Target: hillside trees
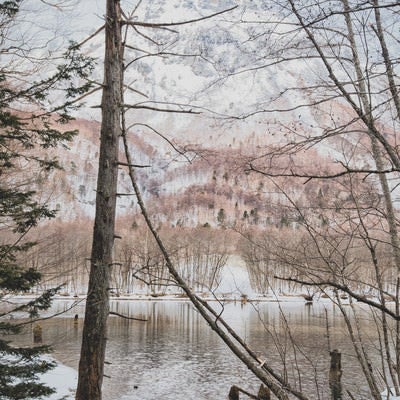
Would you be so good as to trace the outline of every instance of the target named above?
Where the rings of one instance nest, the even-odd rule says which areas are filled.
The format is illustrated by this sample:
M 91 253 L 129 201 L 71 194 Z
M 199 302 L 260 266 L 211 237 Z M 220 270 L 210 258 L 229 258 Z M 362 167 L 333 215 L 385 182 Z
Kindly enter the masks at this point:
M 62 286 L 62 290 L 61 294 L 69 294 L 76 295 L 80 294 L 87 285 L 87 259 L 89 255 L 90 233 L 90 222 L 80 219 L 79 222 L 60 222 L 56 221 L 47 223 L 43 226 L 30 233 L 30 240 L 35 241 L 35 246 L 18 256 L 19 261 L 28 267 L 39 269 L 42 277 L 41 282 L 36 286 L 40 290 L 46 290 L 56 286 Z
M 60 167 L 58 160 L 47 156 L 45 150 L 69 141 L 77 133 L 66 128 L 62 125 L 69 120 L 69 113 L 75 97 L 84 93 L 88 87 L 83 81 L 91 70 L 93 62 L 80 56 L 76 49 L 71 48 L 65 55 L 63 62 L 45 79 L 39 78 L 37 67 L 44 68 L 46 58 L 39 55 L 46 48 L 30 42 L 16 40 L 15 32 L 23 32 L 23 27 L 19 25 L 18 17 L 23 0 L 1 2 L 0 8 L 0 51 L 1 55 L 0 76 L 0 227 L 1 234 L 0 249 L 0 328 L 1 336 L 20 332 L 24 324 L 10 322 L 7 318 L 17 311 L 32 317 L 37 316 L 38 312 L 49 307 L 51 299 L 57 289 L 53 288 L 25 304 L 13 304 L 6 296 L 21 292 L 26 293 L 40 282 L 41 275 L 36 268 L 30 268 L 20 261 L 22 255 L 36 244 L 28 238 L 30 231 L 36 227 L 41 220 L 55 217 L 55 211 L 49 208 L 32 188 L 35 181 L 44 172 Z M 45 346 L 26 348 L 15 347 L 3 337 L 0 341 L 0 398 L 5 399 L 24 399 L 48 395 L 52 390 L 38 381 L 38 375 L 52 368 L 51 362 L 40 359 L 40 355 L 49 349 Z M 53 89 L 65 91 L 67 100 L 53 103 L 53 107 L 49 107 L 48 97 Z M 73 74 L 76 79 L 70 81 Z M 25 69 L 28 64 L 31 69 Z
M 118 295 L 122 293 L 132 293 L 134 289 L 146 289 L 147 293 L 155 297 L 171 292 L 176 294 L 181 292 L 171 277 L 166 267 L 164 258 L 154 239 L 150 234 L 146 226 L 138 226 L 133 229 L 119 231 L 122 237 L 115 245 L 115 258 L 116 264 L 112 271 L 111 284 L 114 291 Z M 172 258 L 180 273 L 192 288 L 197 291 L 212 292 L 219 287 L 221 279 L 221 270 L 226 264 L 228 256 L 228 240 L 233 238 L 228 231 L 219 232 L 211 229 L 202 227 L 192 228 L 162 228 L 158 231 L 167 244 Z

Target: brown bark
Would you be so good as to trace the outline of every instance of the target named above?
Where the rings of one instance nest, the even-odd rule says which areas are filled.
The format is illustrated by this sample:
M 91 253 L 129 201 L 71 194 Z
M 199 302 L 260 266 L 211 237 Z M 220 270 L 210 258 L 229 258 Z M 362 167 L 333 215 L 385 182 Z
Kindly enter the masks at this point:
M 100 400 L 102 396 L 102 384 L 104 373 L 104 364 L 106 344 L 107 324 L 107 319 L 109 312 L 109 285 L 114 239 L 116 196 L 118 169 L 118 147 L 121 134 L 120 113 L 121 102 L 122 74 L 120 14 L 120 5 L 119 0 L 107 0 L 107 8 L 105 34 L 104 82 L 102 100 L 102 120 L 100 146 L 100 152 L 96 202 L 96 211 L 91 258 L 91 265 L 82 342 L 76 400 Z
M 329 386 L 331 390 L 331 400 L 338 400 L 342 399 L 342 393 L 341 378 L 342 374 L 341 363 L 341 353 L 335 349 L 330 354 L 331 360 L 330 364 L 329 379 Z

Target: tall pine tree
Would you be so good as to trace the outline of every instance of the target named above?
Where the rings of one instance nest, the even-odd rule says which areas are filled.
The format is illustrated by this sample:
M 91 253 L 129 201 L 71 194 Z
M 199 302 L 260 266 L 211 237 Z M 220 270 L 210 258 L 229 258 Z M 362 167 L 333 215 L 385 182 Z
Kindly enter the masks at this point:
M 35 299 L 26 303 L 11 307 L 9 301 L 5 301 L 10 295 L 27 292 L 40 282 L 41 276 L 37 270 L 19 264 L 19 256 L 36 244 L 26 239 L 28 233 L 42 220 L 55 217 L 55 211 L 38 201 L 34 188 L 35 176 L 44 171 L 49 171 L 60 166 L 57 160 L 49 158 L 45 150 L 72 139 L 77 132 L 68 129 L 69 113 L 74 106 L 74 99 L 89 90 L 90 86 L 87 79 L 93 67 L 93 61 L 80 55 L 76 46 L 72 45 L 65 54 L 63 64 L 55 68 L 52 74 L 43 79 L 36 79 L 32 76 L 36 71 L 34 67 L 29 71 L 23 69 L 23 63 L 15 60 L 28 61 L 31 66 L 38 60 L 37 56 L 28 59 L 30 50 L 35 47 L 28 43 L 18 43 L 12 39 L 12 29 L 18 29 L 17 19 L 23 0 L 1 1 L 0 8 L 0 205 L 0 399 L 24 399 L 39 398 L 50 394 L 53 390 L 40 383 L 39 375 L 53 367 L 53 363 L 43 360 L 40 355 L 49 350 L 46 346 L 22 347 L 13 346 L 8 335 L 18 334 L 23 326 L 9 317 L 15 312 L 24 313 L 30 317 L 35 317 L 39 311 L 49 307 L 56 288 L 46 292 Z M 49 108 L 48 97 L 55 89 L 62 90 L 65 94 L 63 102 Z

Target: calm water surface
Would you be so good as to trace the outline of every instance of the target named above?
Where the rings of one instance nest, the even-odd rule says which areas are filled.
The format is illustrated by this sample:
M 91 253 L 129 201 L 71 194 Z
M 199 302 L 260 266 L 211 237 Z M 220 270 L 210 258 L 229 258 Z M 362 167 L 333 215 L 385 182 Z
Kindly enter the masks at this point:
M 122 301 L 112 303 L 112 310 L 128 315 L 147 318 L 148 322 L 127 321 L 117 317 L 110 317 L 109 322 L 106 375 L 104 383 L 104 400 L 189 400 L 226 399 L 231 385 L 237 385 L 256 394 L 260 383 L 231 354 L 222 341 L 209 328 L 189 302 L 154 302 Z M 337 309 L 331 304 L 316 304 L 309 306 L 298 303 L 266 303 L 241 305 L 230 303 L 225 305 L 224 316 L 245 339 L 248 344 L 259 353 L 260 359 L 266 359 L 281 371 L 287 373 L 311 397 L 324 399 L 329 398 L 327 391 L 327 378 L 329 362 L 329 348 L 338 348 L 343 354 L 344 381 L 355 396 L 365 389 L 353 356 L 351 346 L 346 339 L 345 330 Z M 54 346 L 54 357 L 77 370 L 80 347 L 81 330 L 83 321 L 83 304 L 61 317 L 42 322 L 45 343 Z M 71 302 L 55 301 L 55 311 L 66 309 Z M 79 314 L 78 327 L 73 324 L 73 314 Z M 328 314 L 329 335 L 328 340 L 326 316 Z M 282 318 L 280 306 L 286 318 Z M 297 363 L 300 367 L 299 372 L 295 367 Z M 317 390 L 315 382 L 319 383 Z M 282 366 L 287 365 L 286 371 Z

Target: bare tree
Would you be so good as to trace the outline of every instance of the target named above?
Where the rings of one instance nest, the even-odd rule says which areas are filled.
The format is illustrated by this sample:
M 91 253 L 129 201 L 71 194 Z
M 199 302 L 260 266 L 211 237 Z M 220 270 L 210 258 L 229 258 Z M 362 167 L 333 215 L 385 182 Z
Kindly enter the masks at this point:
M 281 102 L 288 93 L 307 93 L 308 98 L 286 109 L 272 108 L 260 112 L 300 112 L 312 112 L 316 123 L 309 131 L 300 124 L 283 127 L 288 140 L 282 144 L 271 146 L 250 163 L 250 169 L 269 177 L 286 198 L 288 206 L 297 213 L 302 239 L 297 245 L 279 247 L 281 261 L 292 267 L 295 272 L 285 275 L 288 280 L 309 287 L 317 287 L 331 295 L 339 304 L 357 355 L 373 397 L 377 399 L 381 398 L 379 385 L 380 373 L 398 394 L 399 366 L 395 356 L 398 351 L 398 303 L 399 239 L 397 229 L 397 214 L 393 193 L 398 182 L 399 162 L 397 147 L 399 120 L 397 73 L 398 67 L 397 51 L 399 38 L 392 28 L 398 21 L 399 4 L 387 2 L 364 2 L 342 0 L 331 2 L 328 7 L 323 2 L 313 1 L 300 4 L 294 1 L 277 3 L 282 22 L 288 27 L 284 35 L 293 39 L 286 57 L 274 57 L 273 52 L 265 64 L 303 63 L 310 73 L 307 77 L 308 85 L 284 88 L 279 98 Z M 373 314 L 379 313 L 377 331 L 381 338 L 382 370 L 375 364 L 371 369 L 371 358 L 357 321 L 357 307 L 353 304 L 354 300 L 369 303 Z M 320 148 L 321 144 L 328 144 L 340 154 L 328 170 L 314 171 L 312 167 L 297 162 L 300 153 Z M 332 193 L 321 190 L 316 202 L 306 203 L 288 193 L 288 183 L 295 184 L 297 179 L 306 184 L 320 182 L 320 188 L 328 181 Z M 341 295 L 350 297 L 354 319 L 350 318 L 346 309 L 341 306 Z M 388 298 L 395 303 L 394 312 L 387 304 Z M 282 183 L 282 176 L 287 179 L 286 185 Z M 366 293 L 376 296 L 369 300 Z M 289 160 L 285 164 L 278 161 Z

